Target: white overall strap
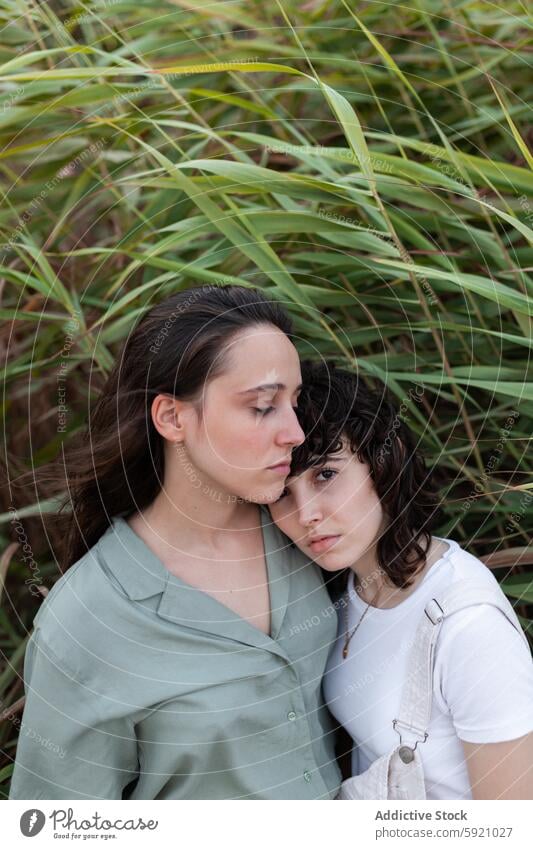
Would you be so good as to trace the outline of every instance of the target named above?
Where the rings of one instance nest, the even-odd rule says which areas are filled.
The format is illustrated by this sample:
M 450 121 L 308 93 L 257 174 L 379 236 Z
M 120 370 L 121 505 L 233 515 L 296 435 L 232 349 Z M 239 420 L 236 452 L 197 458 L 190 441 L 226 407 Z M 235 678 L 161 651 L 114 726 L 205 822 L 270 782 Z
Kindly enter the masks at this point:
M 452 584 L 446 591 L 439 593 L 437 599 L 433 598 L 426 604 L 424 614 L 416 632 L 414 644 L 410 652 L 407 670 L 407 677 L 402 690 L 402 696 L 399 717 L 392 722 L 404 744 L 408 738 L 416 742 L 423 742 L 426 738 L 432 707 L 434 659 L 435 647 L 442 623 L 445 618 L 461 610 L 482 604 L 491 604 L 499 609 L 521 636 L 529 648 L 528 642 L 512 606 L 498 586 L 492 587 L 466 580 Z

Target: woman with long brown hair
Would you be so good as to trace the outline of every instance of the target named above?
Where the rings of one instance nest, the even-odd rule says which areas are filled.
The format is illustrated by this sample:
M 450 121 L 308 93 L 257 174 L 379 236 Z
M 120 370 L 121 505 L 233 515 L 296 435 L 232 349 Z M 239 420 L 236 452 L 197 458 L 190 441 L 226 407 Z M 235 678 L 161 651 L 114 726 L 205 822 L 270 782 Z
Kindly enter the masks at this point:
M 298 354 L 290 338 L 292 322 L 282 308 L 257 289 L 232 286 L 204 286 L 175 294 L 148 311 L 128 337 L 90 418 L 86 432 L 67 458 L 68 493 L 58 518 L 65 530 L 60 562 L 65 571 L 40 607 L 25 658 L 26 703 L 9 798 L 126 798 L 131 799 L 202 798 L 334 798 L 341 780 L 334 756 L 333 725 L 320 691 L 321 678 L 336 629 L 335 616 L 319 616 L 330 601 L 318 568 L 294 549 L 272 523 L 266 505 L 281 494 L 293 448 L 305 440 L 295 412 L 301 378 Z M 314 623 L 295 639 L 295 625 Z

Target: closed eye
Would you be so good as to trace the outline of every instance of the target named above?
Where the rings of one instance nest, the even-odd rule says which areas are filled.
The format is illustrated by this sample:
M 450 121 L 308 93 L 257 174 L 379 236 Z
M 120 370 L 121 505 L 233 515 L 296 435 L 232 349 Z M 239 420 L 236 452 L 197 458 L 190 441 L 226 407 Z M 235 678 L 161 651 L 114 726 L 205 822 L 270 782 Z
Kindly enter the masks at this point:
M 270 407 L 264 408 L 253 407 L 252 409 L 256 412 L 264 416 L 268 415 L 271 411 L 275 409 L 276 408 L 272 406 L 268 406 Z M 298 408 L 297 407 L 292 407 L 293 411 L 297 414 Z

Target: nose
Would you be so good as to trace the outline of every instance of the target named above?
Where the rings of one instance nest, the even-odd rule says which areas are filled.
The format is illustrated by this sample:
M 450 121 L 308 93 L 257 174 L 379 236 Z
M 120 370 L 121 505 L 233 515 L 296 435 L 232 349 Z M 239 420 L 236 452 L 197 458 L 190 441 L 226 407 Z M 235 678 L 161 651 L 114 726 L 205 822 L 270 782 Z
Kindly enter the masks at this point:
M 295 493 L 296 507 L 296 512 L 299 522 L 302 527 L 311 529 L 315 523 L 322 521 L 323 516 L 318 499 L 308 490 L 304 490 L 300 493 Z
M 284 424 L 278 435 L 278 440 L 279 444 L 290 445 L 294 447 L 302 444 L 305 440 L 305 434 L 292 407 L 291 407 L 287 414 Z

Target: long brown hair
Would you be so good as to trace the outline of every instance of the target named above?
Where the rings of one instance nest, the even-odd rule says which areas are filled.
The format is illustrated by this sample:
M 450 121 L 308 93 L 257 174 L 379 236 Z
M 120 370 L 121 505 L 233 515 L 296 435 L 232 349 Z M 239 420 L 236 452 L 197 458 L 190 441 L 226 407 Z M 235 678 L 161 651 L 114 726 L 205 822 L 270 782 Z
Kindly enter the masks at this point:
M 85 429 L 66 450 L 66 456 L 36 470 L 35 476 L 56 484 L 64 494 L 56 514 L 48 518 L 59 531 L 58 562 L 62 571 L 76 562 L 99 538 L 109 525 L 112 517 L 142 510 L 152 502 L 161 488 L 164 474 L 164 441 L 154 426 L 150 411 L 152 400 L 159 394 L 166 394 L 193 403 L 201 416 L 201 399 L 207 382 L 224 373 L 229 359 L 225 348 L 235 334 L 253 325 L 269 323 L 288 335 L 292 333 L 292 321 L 280 305 L 257 289 L 231 285 L 206 285 L 181 291 L 162 301 L 145 313 L 126 340 L 105 383 Z

